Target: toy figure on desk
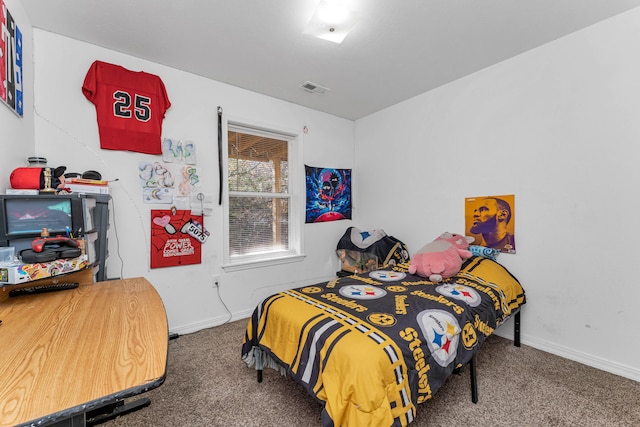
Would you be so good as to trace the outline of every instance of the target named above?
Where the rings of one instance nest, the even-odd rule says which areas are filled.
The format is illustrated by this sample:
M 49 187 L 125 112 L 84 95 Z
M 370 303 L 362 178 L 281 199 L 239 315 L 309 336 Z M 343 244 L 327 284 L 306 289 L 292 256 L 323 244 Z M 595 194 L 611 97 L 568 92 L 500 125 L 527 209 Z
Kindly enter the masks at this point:
M 21 167 L 14 169 L 10 176 L 10 184 L 13 189 L 35 189 L 44 192 L 54 192 L 60 189 L 64 188 L 65 181 L 64 174 L 66 170 L 66 166 L 55 167 L 57 168 L 45 167 L 41 168 L 27 167 Z

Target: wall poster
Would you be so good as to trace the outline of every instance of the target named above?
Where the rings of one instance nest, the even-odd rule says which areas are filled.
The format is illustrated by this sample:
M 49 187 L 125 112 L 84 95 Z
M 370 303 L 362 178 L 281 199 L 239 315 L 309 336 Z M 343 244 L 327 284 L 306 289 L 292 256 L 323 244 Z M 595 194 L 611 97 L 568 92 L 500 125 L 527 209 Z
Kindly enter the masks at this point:
M 208 231 L 204 228 L 202 215 L 192 215 L 191 210 L 151 210 L 151 245 L 150 268 L 168 267 L 201 263 L 201 247 L 209 235 Z
M 498 196 L 492 196 L 470 197 L 465 198 L 465 229 L 466 235 L 475 237 L 473 244 L 487 247 L 497 249 L 504 253 L 516 253 L 515 236 L 515 195 L 500 195 Z
M 306 223 L 322 222 L 339 220 L 352 218 L 351 193 L 351 169 L 318 168 L 305 165 L 306 179 Z
M 23 116 L 23 108 L 22 53 L 22 35 L 10 12 L 6 7 L 4 0 L 0 0 L 0 99 L 6 105 L 15 113 L 21 117 Z

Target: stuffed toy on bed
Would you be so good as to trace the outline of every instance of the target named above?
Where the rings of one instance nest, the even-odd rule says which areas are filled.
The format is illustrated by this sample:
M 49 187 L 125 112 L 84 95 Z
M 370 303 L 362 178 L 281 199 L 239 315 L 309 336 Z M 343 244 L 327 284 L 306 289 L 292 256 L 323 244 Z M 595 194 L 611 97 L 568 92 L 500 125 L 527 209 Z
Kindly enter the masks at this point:
M 468 250 L 470 243 L 474 241 L 473 237 L 457 234 L 445 232 L 432 242 L 424 246 L 416 253 L 412 256 L 409 267 L 409 273 L 418 275 L 427 278 L 433 282 L 439 282 L 454 275 L 459 272 L 463 261 L 472 257 L 472 252 Z

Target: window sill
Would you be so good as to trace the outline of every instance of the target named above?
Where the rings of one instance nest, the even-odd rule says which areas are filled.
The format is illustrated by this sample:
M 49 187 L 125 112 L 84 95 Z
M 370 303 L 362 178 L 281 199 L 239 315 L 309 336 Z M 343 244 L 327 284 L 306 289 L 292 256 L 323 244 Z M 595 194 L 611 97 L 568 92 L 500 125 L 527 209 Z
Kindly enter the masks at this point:
M 290 263 L 299 262 L 303 261 L 306 257 L 306 255 L 303 254 L 299 255 L 294 255 L 268 259 L 254 260 L 241 261 L 229 264 L 223 265 L 222 267 L 224 271 L 229 272 L 266 267 Z

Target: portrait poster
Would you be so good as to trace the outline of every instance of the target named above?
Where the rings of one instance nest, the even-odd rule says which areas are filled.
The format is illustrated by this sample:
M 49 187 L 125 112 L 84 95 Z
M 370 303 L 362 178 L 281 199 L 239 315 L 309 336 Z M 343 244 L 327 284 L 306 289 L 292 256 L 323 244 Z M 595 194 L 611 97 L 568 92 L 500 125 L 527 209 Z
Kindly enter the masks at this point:
M 306 181 L 306 223 L 311 223 L 333 221 L 352 218 L 352 205 L 351 188 L 352 186 L 351 169 L 342 169 L 313 167 L 305 165 Z
M 499 250 L 504 253 L 516 254 L 515 233 L 515 195 L 498 195 L 496 196 L 489 196 L 469 197 L 465 198 L 465 233 L 469 236 L 473 236 L 476 240 L 471 244 L 483 246 Z
M 191 210 L 151 210 L 151 245 L 150 268 L 169 267 L 201 263 L 201 249 L 209 234 L 204 227 L 202 215 L 192 215 Z
M 21 117 L 23 116 L 22 51 L 22 34 L 19 28 L 5 4 L 4 0 L 0 0 L 0 99 L 6 105 L 15 113 Z

